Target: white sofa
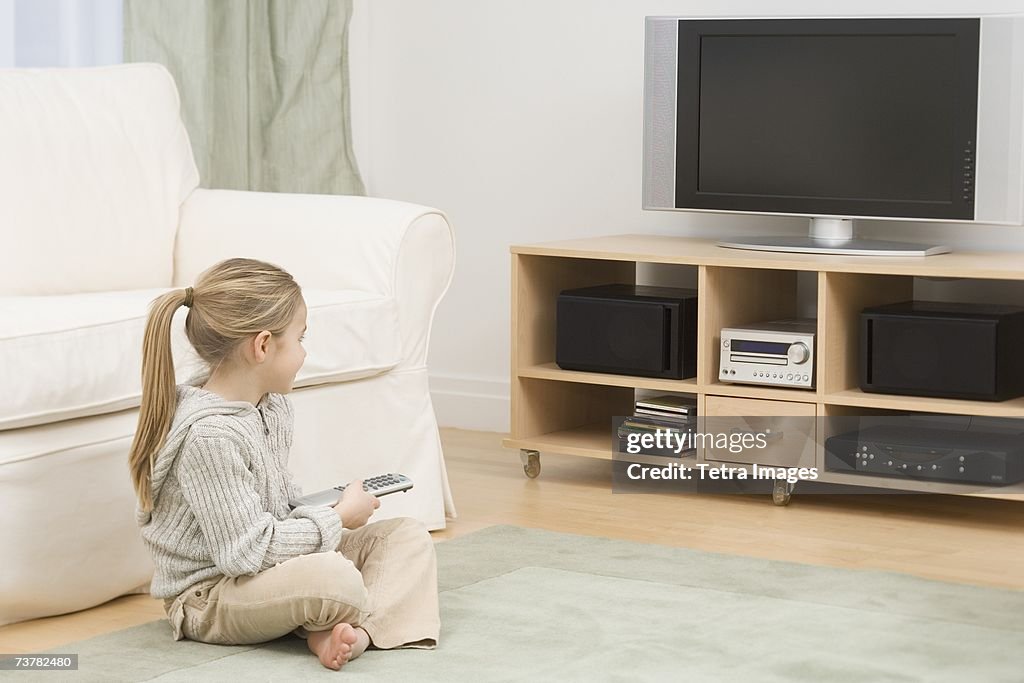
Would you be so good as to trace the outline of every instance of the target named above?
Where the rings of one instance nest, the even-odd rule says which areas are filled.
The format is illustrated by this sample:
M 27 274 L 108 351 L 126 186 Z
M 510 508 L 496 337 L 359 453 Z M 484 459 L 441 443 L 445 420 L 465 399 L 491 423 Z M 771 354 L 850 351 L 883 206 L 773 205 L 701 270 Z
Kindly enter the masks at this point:
M 302 286 L 309 306 L 306 362 L 295 383 L 296 430 L 290 468 L 306 491 L 387 471 L 403 471 L 416 482 L 412 492 L 386 498 L 376 517 L 413 516 L 437 530 L 454 511 L 428 386 L 426 359 L 432 317 L 455 266 L 453 234 L 443 213 L 408 203 L 361 197 L 283 194 L 201 189 L 172 77 L 158 64 L 133 64 L 89 69 L 0 70 L 0 507 L 0 625 L 94 606 L 122 594 L 146 590 L 153 570 L 136 528 L 127 456 L 139 406 L 141 340 L 148 303 L 167 288 L 188 286 L 209 264 L 233 256 L 261 258 L 290 270 Z M 175 357 L 179 382 L 201 369 L 182 332 L 185 308 L 176 317 Z

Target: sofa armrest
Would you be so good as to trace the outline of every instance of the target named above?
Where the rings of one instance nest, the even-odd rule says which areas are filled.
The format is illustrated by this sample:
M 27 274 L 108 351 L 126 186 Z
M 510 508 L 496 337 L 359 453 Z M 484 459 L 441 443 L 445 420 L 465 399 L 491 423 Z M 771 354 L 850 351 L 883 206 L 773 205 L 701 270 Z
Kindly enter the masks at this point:
M 404 202 L 356 196 L 294 194 L 201 189 L 192 192 L 181 207 L 175 251 L 174 286 L 189 286 L 206 267 L 231 256 L 255 258 L 274 263 L 288 270 L 305 289 L 352 289 L 375 292 L 396 299 L 403 354 L 402 368 L 424 366 L 433 313 L 451 281 L 455 258 L 454 236 L 445 214 L 435 209 Z

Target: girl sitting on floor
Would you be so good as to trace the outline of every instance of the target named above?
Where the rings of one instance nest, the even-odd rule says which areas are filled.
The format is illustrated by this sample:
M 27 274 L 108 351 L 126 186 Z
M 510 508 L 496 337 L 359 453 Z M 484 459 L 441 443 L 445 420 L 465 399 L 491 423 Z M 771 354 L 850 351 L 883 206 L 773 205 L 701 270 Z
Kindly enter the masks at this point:
M 249 259 L 229 259 L 203 272 L 193 287 L 169 292 L 153 301 L 144 334 L 142 405 L 128 464 L 138 500 L 137 520 L 156 567 L 150 593 L 163 601 L 175 637 L 220 644 L 245 644 L 269 641 L 294 631 L 327 668 L 338 669 L 368 648 L 435 647 L 439 633 L 436 562 L 432 540 L 422 523 L 406 518 L 367 523 L 380 501 L 363 491 L 361 480 L 348 485 L 336 506 L 302 506 L 290 511 L 288 501 L 300 495 L 286 466 L 293 433 L 293 408 L 287 396 L 306 355 L 302 345 L 307 310 L 300 288 L 291 275 L 274 265 Z M 179 306 L 187 306 L 186 335 L 210 372 L 176 387 L 171 348 L 171 321 Z

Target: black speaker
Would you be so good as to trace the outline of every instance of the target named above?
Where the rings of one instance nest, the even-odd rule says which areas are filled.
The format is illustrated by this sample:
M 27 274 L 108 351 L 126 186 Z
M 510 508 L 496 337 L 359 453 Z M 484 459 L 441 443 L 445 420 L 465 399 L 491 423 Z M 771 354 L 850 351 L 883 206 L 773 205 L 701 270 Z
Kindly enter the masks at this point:
M 615 284 L 562 291 L 558 296 L 556 316 L 556 362 L 561 369 L 677 379 L 696 376 L 697 291 L 691 289 Z
M 865 309 L 860 316 L 860 385 L 862 391 L 950 398 L 999 401 L 1024 395 L 1024 308 L 986 304 L 964 304 L 912 301 Z

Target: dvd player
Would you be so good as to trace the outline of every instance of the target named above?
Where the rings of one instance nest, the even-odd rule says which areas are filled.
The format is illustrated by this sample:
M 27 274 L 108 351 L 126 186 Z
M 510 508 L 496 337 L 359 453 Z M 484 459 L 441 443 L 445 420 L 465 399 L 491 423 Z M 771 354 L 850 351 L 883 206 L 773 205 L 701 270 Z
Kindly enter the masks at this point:
M 825 464 L 828 471 L 899 477 L 906 477 L 995 486 L 1004 486 L 1024 480 L 1024 434 L 923 428 L 886 425 L 871 427 L 830 437 L 825 441 Z

